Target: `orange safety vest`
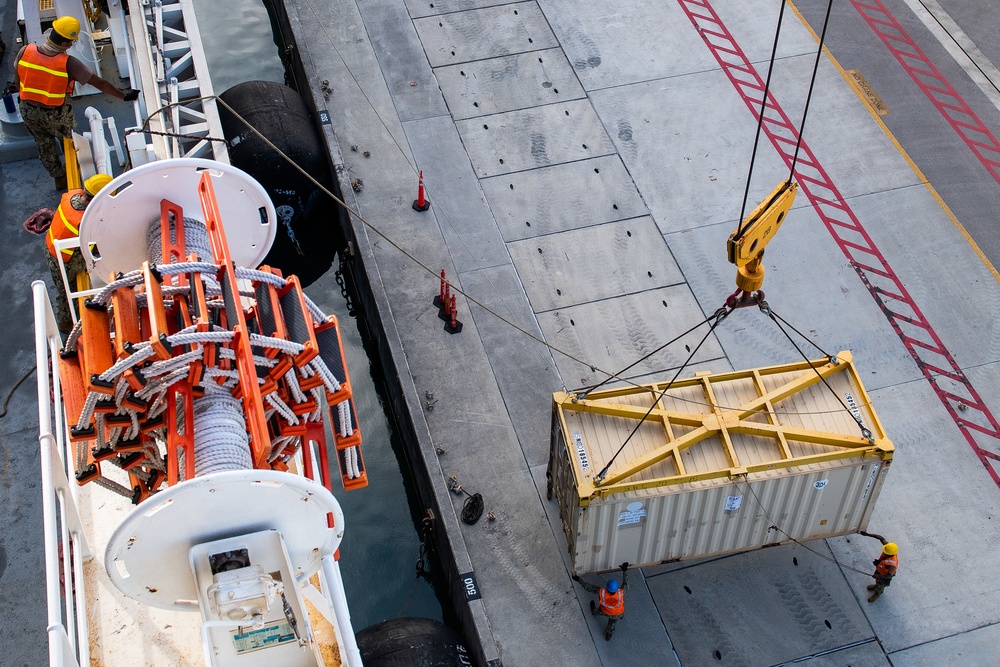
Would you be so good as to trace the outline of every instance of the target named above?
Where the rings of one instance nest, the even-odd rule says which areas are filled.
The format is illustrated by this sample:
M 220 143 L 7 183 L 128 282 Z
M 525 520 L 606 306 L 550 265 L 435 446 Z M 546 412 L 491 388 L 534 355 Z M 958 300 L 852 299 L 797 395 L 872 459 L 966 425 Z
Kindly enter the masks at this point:
M 624 611 L 624 600 L 623 591 L 620 589 L 613 594 L 609 593 L 606 589 L 601 588 L 599 595 L 599 602 L 601 611 L 608 615 L 614 616 L 621 615 Z
M 67 70 L 68 55 L 64 53 L 51 56 L 45 55 L 32 43 L 25 47 L 22 57 L 18 62 L 17 69 L 20 85 L 20 99 L 51 107 L 61 106 L 65 102 L 67 93 L 71 90 L 74 82 L 70 79 Z
M 875 574 L 883 577 L 894 575 L 897 567 L 898 567 L 898 557 L 894 555 L 892 556 L 884 555 L 879 558 L 875 571 Z
M 54 240 L 61 240 L 73 238 L 79 236 L 79 227 L 84 211 L 74 209 L 71 204 L 72 196 L 83 193 L 83 189 L 76 189 L 63 194 L 46 236 L 46 244 L 53 257 L 57 257 Z M 74 248 L 62 249 L 66 261 L 72 256 Z

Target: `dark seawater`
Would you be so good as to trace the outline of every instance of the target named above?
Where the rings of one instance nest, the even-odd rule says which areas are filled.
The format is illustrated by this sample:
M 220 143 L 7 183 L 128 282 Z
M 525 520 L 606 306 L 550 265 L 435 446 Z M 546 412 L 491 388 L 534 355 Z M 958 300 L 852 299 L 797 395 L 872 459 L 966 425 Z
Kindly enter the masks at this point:
M 348 493 L 339 488 L 339 473 L 334 470 L 334 491 L 343 507 L 346 525 L 340 560 L 355 631 L 388 618 L 416 615 L 442 621 L 442 606 L 429 580 L 415 577 L 415 566 L 419 553 L 419 538 L 410 504 L 416 496 L 404 475 L 405 460 L 386 413 L 376 382 L 360 335 L 357 322 L 351 317 L 332 270 L 305 291 L 328 314 L 335 314 L 340 322 L 363 440 L 362 450 L 369 477 L 369 487 Z M 194 5 L 216 95 L 242 81 L 263 80 L 283 83 L 285 79 L 265 7 L 259 0 L 194 0 Z

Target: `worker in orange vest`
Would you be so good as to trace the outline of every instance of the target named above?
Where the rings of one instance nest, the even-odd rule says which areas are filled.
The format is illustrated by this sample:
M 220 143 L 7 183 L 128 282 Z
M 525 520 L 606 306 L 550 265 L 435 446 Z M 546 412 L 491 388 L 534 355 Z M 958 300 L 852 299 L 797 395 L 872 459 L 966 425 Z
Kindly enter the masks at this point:
M 616 623 L 624 617 L 624 593 L 628 587 L 628 574 L 629 562 L 623 562 L 620 567 L 622 571 L 622 580 L 621 585 L 615 578 L 609 579 L 604 588 L 582 581 L 576 573 L 571 577 L 576 581 L 587 591 L 593 593 L 598 593 L 598 602 L 590 600 L 590 607 L 592 615 L 608 617 L 608 621 L 605 633 L 605 639 L 609 641 L 612 637 L 615 629 Z
M 889 541 L 882 536 L 861 531 L 860 534 L 879 539 L 883 546 L 881 555 L 872 562 L 876 569 L 871 576 L 875 579 L 875 583 L 867 585 L 867 590 L 874 592 L 868 598 L 868 602 L 874 602 L 890 584 L 897 571 L 898 565 L 898 545 Z
M 91 71 L 78 59 L 66 53 L 78 38 L 81 30 L 80 20 L 72 16 L 62 16 L 53 21 L 51 29 L 44 34 L 45 40 L 41 45 L 27 44 L 17 53 L 14 82 L 19 94 L 19 110 L 25 127 L 35 140 L 42 164 L 54 179 L 56 189 L 63 190 L 66 186 L 66 171 L 60 159 L 59 149 L 63 138 L 70 138 L 77 122 L 67 98 L 72 91 L 75 82 L 92 85 L 110 96 L 128 101 L 136 100 L 140 91 L 120 88 Z
M 47 261 L 57 293 L 57 320 L 60 333 L 69 333 L 73 325 L 67 295 L 64 287 L 57 250 L 54 244 L 54 240 L 64 240 L 79 236 L 79 228 L 85 209 L 93 197 L 112 180 L 111 176 L 104 174 L 96 174 L 85 181 L 83 189 L 72 190 L 62 195 L 46 235 L 46 245 L 48 249 Z M 61 251 L 70 288 L 76 289 L 76 276 L 87 271 L 80 248 L 68 248 Z

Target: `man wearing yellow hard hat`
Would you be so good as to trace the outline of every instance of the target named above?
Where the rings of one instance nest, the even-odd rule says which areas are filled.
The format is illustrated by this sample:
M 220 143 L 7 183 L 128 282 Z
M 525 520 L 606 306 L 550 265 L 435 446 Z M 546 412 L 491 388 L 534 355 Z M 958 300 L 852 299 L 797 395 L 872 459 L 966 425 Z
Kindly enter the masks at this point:
M 19 109 L 26 128 L 35 140 L 41 161 L 54 180 L 57 190 L 66 188 L 66 171 L 60 159 L 57 141 L 61 146 L 61 138 L 70 137 L 77 122 L 67 98 L 75 82 L 91 85 L 113 97 L 130 101 L 138 97 L 138 91 L 131 89 L 121 90 L 90 70 L 80 60 L 65 53 L 79 37 L 81 25 L 78 19 L 72 16 L 61 16 L 54 21 L 51 29 L 44 34 L 45 40 L 41 45 L 29 44 L 21 48 L 17 55 L 14 82 L 18 87 L 20 100 Z
M 878 539 L 882 545 L 882 551 L 873 562 L 876 571 L 871 575 L 875 582 L 867 586 L 867 590 L 872 592 L 867 601 L 873 602 L 879 598 L 890 584 L 898 569 L 898 555 L 899 549 L 897 544 L 889 541 L 881 535 L 869 533 L 865 531 L 858 531 L 861 535 Z
M 73 324 L 59 266 L 57 250 L 53 241 L 73 238 L 79 236 L 79 228 L 85 209 L 93 197 L 113 179 L 108 174 L 96 174 L 85 181 L 83 189 L 72 190 L 62 195 L 46 235 L 46 243 L 48 250 L 47 261 L 57 293 L 57 321 L 60 332 L 69 333 Z M 61 250 L 70 287 L 75 288 L 77 275 L 86 271 L 85 261 L 79 248 Z

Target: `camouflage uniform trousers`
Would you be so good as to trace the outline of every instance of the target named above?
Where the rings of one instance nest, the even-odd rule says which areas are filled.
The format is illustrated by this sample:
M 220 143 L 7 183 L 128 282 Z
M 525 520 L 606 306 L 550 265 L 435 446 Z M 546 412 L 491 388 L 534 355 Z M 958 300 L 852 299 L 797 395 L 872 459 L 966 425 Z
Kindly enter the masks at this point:
M 25 126 L 37 145 L 40 160 L 45 168 L 53 178 L 64 178 L 66 172 L 60 157 L 62 138 L 71 138 L 76 122 L 72 107 L 68 102 L 59 107 L 37 107 L 22 100 L 19 104 L 20 113 Z
M 620 614 L 616 615 L 607 614 L 592 601 L 591 602 L 591 613 L 596 616 L 608 617 L 608 621 L 605 632 L 605 637 L 608 642 L 612 638 L 617 622 L 624 618 L 624 611 Z
M 60 333 L 68 334 L 72 328 L 73 322 L 70 312 L 68 298 L 62 280 L 58 260 L 47 252 L 45 257 L 52 276 L 53 283 L 56 288 L 57 322 Z M 79 249 L 75 249 L 72 255 L 65 263 L 66 271 L 70 287 L 76 290 L 76 279 L 77 275 L 86 271 L 86 263 Z
M 867 586 L 868 590 L 873 592 L 868 601 L 872 602 L 882 595 L 886 587 L 888 587 L 891 583 L 893 576 L 877 575 L 873 575 L 876 583 Z

